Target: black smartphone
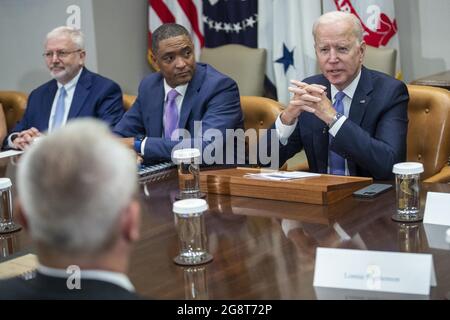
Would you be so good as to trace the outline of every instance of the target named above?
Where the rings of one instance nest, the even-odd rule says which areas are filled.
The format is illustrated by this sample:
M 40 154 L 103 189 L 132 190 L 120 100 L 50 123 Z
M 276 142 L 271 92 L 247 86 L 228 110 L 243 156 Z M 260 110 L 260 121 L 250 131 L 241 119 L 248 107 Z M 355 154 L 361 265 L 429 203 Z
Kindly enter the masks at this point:
M 392 189 L 393 186 L 389 184 L 373 184 L 353 192 L 354 197 L 369 198 L 373 198 L 380 194 Z

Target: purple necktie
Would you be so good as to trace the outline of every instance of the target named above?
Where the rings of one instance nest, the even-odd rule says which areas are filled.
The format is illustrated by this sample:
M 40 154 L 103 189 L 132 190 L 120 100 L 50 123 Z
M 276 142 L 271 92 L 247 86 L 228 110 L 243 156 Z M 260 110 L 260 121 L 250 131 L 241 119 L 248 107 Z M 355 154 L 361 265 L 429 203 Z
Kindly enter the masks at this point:
M 329 153 L 329 160 L 330 174 L 337 175 L 345 175 L 345 159 L 336 153 L 330 150 Z M 343 99 L 346 96 L 344 92 L 340 91 L 335 95 L 335 101 L 333 105 L 337 113 L 344 114 L 344 110 Z M 333 138 L 330 134 L 330 138 L 329 145 L 333 139 Z
M 178 110 L 176 102 L 176 97 L 180 94 L 174 89 L 173 89 L 168 93 L 167 97 L 168 97 L 163 119 L 164 127 L 164 134 L 165 138 L 169 138 L 170 139 L 172 133 L 176 128 L 177 130 L 179 116 L 178 114 Z

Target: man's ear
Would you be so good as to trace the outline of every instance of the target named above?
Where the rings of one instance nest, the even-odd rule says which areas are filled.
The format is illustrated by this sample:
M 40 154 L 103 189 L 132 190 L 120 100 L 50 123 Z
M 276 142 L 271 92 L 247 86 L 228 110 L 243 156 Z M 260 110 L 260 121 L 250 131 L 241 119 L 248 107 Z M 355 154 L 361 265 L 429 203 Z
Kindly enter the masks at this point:
M 135 242 L 139 239 L 140 233 L 140 218 L 141 220 L 140 211 L 140 205 L 137 200 L 133 199 L 128 206 L 124 210 L 122 214 L 121 225 L 121 231 L 124 238 L 130 242 Z
M 28 221 L 25 215 L 21 204 L 19 200 L 17 200 L 16 202 L 15 200 L 14 211 L 13 209 L 15 219 L 19 225 L 20 224 L 27 232 L 29 230 Z
M 365 55 L 366 51 L 366 45 L 365 41 L 362 41 L 360 45 L 361 57 L 361 62 L 365 61 L 364 60 Z
M 158 62 L 155 53 L 150 50 L 148 52 L 148 57 L 147 57 L 149 62 L 154 70 L 157 72 L 160 70 L 160 67 Z

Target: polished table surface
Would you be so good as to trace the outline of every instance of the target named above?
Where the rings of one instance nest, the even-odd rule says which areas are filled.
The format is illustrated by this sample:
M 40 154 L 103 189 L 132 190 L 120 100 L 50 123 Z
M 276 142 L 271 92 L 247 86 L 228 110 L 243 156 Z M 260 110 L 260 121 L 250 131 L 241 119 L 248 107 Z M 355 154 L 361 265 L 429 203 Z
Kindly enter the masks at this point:
M 333 205 L 326 206 L 208 194 L 207 199 L 210 208 L 205 217 L 210 252 L 215 259 L 207 265 L 187 268 L 174 264 L 173 259 L 177 254 L 179 247 L 172 210 L 177 190 L 176 172 L 172 171 L 168 176 L 160 181 L 141 184 L 142 222 L 141 238 L 135 246 L 131 259 L 130 277 L 138 293 L 144 296 L 160 299 L 306 299 L 329 298 L 360 299 L 365 297 L 361 292 L 353 291 L 328 295 L 322 296 L 313 288 L 313 281 L 316 247 L 324 247 L 405 252 L 432 253 L 434 261 L 438 286 L 431 289 L 429 299 L 446 299 L 450 291 L 450 251 L 432 248 L 422 223 L 396 223 L 390 218 L 395 210 L 395 191 L 390 191 L 372 200 L 365 200 L 352 197 L 344 199 Z M 3 253 L 16 254 L 29 247 L 26 234 L 21 231 L 2 241 Z M 423 184 L 421 197 L 423 207 L 427 191 L 450 192 L 450 185 L 440 184 Z M 15 165 L 8 160 L 0 159 L 0 166 L 7 167 L 3 176 L 9 176 L 14 180 Z
M 411 84 L 421 85 L 432 86 L 443 88 L 449 90 L 450 90 L 450 70 L 431 75 L 412 81 Z

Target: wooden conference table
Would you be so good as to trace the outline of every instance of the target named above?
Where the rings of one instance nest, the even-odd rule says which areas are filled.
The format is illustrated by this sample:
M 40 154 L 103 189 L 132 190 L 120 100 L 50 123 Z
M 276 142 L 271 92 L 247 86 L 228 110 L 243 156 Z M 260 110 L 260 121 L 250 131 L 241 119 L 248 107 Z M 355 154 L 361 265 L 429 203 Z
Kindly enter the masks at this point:
M 328 206 L 208 194 L 207 198 L 210 208 L 205 217 L 210 252 L 215 258 L 210 264 L 189 268 L 176 265 L 172 259 L 178 254 L 178 242 L 172 211 L 172 204 L 178 189 L 176 172 L 172 171 L 165 179 L 141 185 L 142 215 L 141 239 L 136 245 L 131 258 L 130 277 L 140 295 L 161 299 L 315 299 L 328 298 L 351 299 L 403 297 L 343 290 L 329 289 L 317 292 L 313 286 L 315 251 L 317 247 L 347 248 L 404 252 L 432 253 L 434 261 L 438 286 L 431 289 L 429 299 L 446 299 L 450 291 L 450 252 L 435 243 L 441 234 L 429 234 L 422 223 L 399 223 L 391 220 L 395 205 L 395 190 L 390 191 L 372 200 L 364 200 L 350 197 Z M 24 232 L 20 231 L 2 242 L 7 251 L 16 254 L 29 249 L 29 241 Z M 0 159 L 1 176 L 10 176 L 14 182 L 15 166 L 10 159 Z M 422 206 L 427 191 L 450 192 L 450 185 L 440 184 L 426 185 L 422 186 Z
M 449 70 L 447 71 L 446 71 L 431 75 L 412 81 L 411 84 L 420 85 L 433 86 L 443 88 L 449 90 L 450 90 L 450 70 Z

